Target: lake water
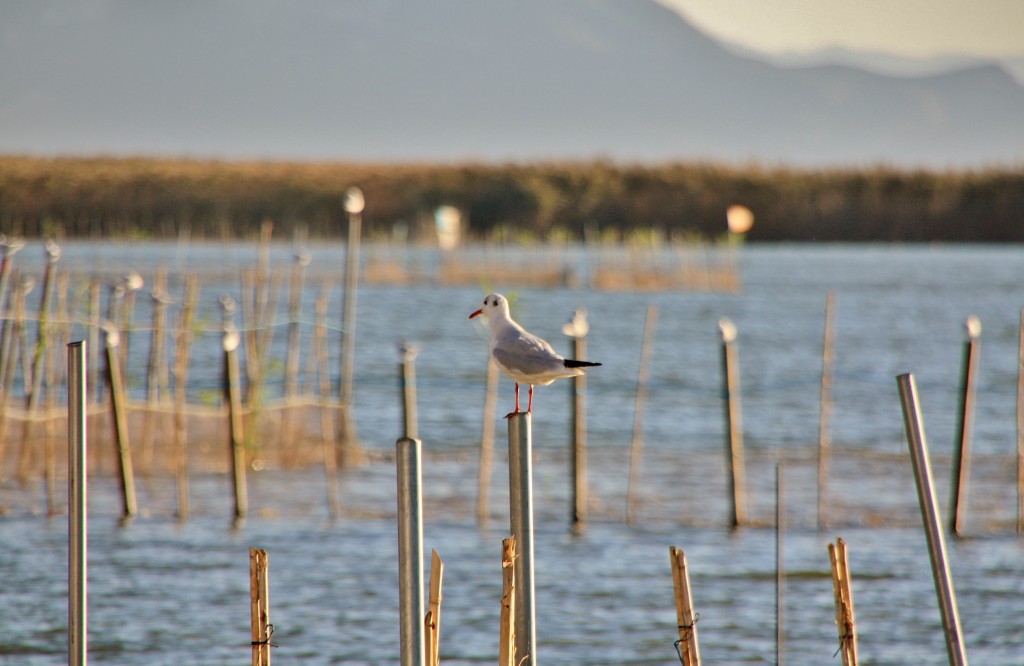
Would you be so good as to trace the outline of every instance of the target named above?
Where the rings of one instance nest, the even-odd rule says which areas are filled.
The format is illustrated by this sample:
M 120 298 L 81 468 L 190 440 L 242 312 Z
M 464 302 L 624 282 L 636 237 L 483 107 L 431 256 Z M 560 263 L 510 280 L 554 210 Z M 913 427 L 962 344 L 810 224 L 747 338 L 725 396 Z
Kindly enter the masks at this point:
M 946 655 L 894 376 L 911 371 L 917 378 L 943 512 L 948 492 L 967 315 L 977 314 L 983 323 L 967 538 L 950 541 L 950 555 L 969 657 L 977 664 L 1024 664 L 1024 542 L 1016 534 L 1016 392 L 1020 314 L 1024 299 L 1024 247 L 784 246 L 739 247 L 740 293 L 609 293 L 564 289 L 508 289 L 521 323 L 566 350 L 561 324 L 581 305 L 590 313 L 589 357 L 605 364 L 590 373 L 588 385 L 591 523 L 581 536 L 568 531 L 567 426 L 568 390 L 564 382 L 537 389 L 534 414 L 538 659 L 545 664 L 675 664 L 675 614 L 667 547 L 681 546 L 689 558 L 701 646 L 706 663 L 775 663 L 774 477 L 777 462 L 785 463 L 784 615 L 786 664 L 839 663 L 826 544 L 839 535 L 848 543 L 862 663 L 945 664 Z M 493 663 L 497 657 L 501 541 L 508 523 L 501 420 L 488 530 L 476 529 L 474 509 L 486 355 L 485 334 L 466 318 L 482 299 L 482 289 L 423 286 L 360 289 L 354 418 L 372 462 L 341 477 L 344 516 L 330 523 L 325 512 L 323 472 L 270 470 L 250 476 L 251 517 L 241 529 L 229 528 L 229 484 L 221 474 L 196 474 L 191 487 L 193 518 L 181 525 L 174 520 L 172 482 L 160 476 L 140 480 L 141 518 L 120 528 L 114 480 L 95 476 L 90 485 L 90 659 L 97 664 L 234 664 L 249 659 L 248 546 L 268 548 L 276 662 L 311 664 L 393 664 L 398 662 L 398 603 L 393 448 L 400 424 L 396 343 L 415 341 L 421 439 L 424 443 L 425 545 L 446 559 L 441 658 L 448 664 Z M 3 481 L 0 493 L 0 664 L 57 664 L 66 661 L 66 518 L 42 516 L 40 485 Z M 196 353 L 193 394 L 217 386 L 217 298 L 226 291 L 240 297 L 234 271 L 255 261 L 256 246 L 106 245 L 68 242 L 61 263 L 68 270 L 138 270 L 148 277 L 155 265 L 203 271 L 208 353 Z M 719 319 L 726 315 L 738 325 L 750 516 L 761 527 L 727 530 Z M 817 530 L 815 470 L 825 294 L 836 292 L 836 352 L 828 529 Z M 623 525 L 637 371 L 647 305 L 659 308 L 644 431 L 644 454 L 637 525 Z M 320 287 L 314 275 L 340 275 L 343 246 L 314 247 L 308 304 Z M 511 409 L 512 382 L 501 380 L 498 412 Z M 30 247 L 17 256 L 28 269 L 42 252 Z M 278 246 L 272 255 L 285 268 L 291 248 Z M 335 292 L 330 317 L 340 323 L 340 299 Z

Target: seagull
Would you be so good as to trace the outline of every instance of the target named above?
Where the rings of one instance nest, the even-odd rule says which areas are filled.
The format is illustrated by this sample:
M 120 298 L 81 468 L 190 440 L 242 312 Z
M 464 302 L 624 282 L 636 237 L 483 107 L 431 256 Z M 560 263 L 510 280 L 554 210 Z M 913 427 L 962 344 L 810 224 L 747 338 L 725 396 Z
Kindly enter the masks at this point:
M 469 320 L 481 315 L 488 317 L 490 332 L 490 353 L 499 368 L 515 382 L 515 410 L 505 418 L 521 413 L 519 402 L 519 383 L 529 384 L 529 401 L 526 413 L 531 413 L 534 385 L 548 385 L 558 379 L 582 375 L 586 367 L 601 366 L 599 363 L 566 359 L 558 354 L 548 342 L 526 331 L 510 317 L 508 300 L 500 294 L 490 294 L 483 300 L 483 307 L 469 315 Z

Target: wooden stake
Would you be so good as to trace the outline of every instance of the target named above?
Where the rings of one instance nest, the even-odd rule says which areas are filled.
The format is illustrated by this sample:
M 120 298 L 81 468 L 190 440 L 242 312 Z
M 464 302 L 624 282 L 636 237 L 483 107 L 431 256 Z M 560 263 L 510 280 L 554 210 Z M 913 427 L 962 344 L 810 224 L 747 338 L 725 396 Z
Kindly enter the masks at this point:
M 699 644 L 696 625 L 699 618 L 699 614 L 694 613 L 687 560 L 683 550 L 674 546 L 669 548 L 675 594 L 677 617 L 677 626 L 679 639 L 676 643 L 681 662 L 685 666 L 700 666 L 701 662 L 699 650 Z
M 841 653 L 843 666 L 857 666 L 858 662 L 856 634 L 853 599 L 849 573 L 846 545 L 844 540 L 837 538 L 836 544 L 828 543 L 828 551 L 831 565 L 835 602 L 835 621 L 837 626 L 839 642 L 839 652 Z
M 1024 308 L 1022 308 L 1020 318 L 1020 325 L 1018 359 L 1017 394 L 1017 522 L 1016 531 L 1024 534 Z
M 738 355 L 735 345 L 737 330 L 732 321 L 724 317 L 719 323 L 723 344 L 723 356 L 724 394 L 726 405 L 726 436 L 730 499 L 730 526 L 736 528 L 746 523 L 745 496 L 745 473 L 740 395 L 740 377 Z
M 321 444 L 327 492 L 328 511 L 331 518 L 336 520 L 340 515 L 340 501 L 337 480 L 337 453 L 333 417 L 328 359 L 329 353 L 327 342 L 327 317 L 329 285 L 325 283 L 315 303 L 316 325 L 314 332 L 314 354 L 310 356 L 317 359 L 320 396 Z
M 644 415 L 650 371 L 650 361 L 654 338 L 654 329 L 658 315 L 658 310 L 656 306 L 650 304 L 647 309 L 639 370 L 638 373 L 631 448 L 627 495 L 626 524 L 633 524 L 636 513 L 636 492 L 638 484 L 642 456 Z
M 965 326 L 967 335 L 964 351 L 964 355 L 959 416 L 958 438 L 953 460 L 952 499 L 952 508 L 950 518 L 950 531 L 957 536 L 961 536 L 965 525 L 971 457 L 971 435 L 973 418 L 981 323 L 975 315 L 967 318 Z
M 436 550 L 432 550 L 428 611 L 425 618 L 426 666 L 439 666 L 440 661 L 439 652 L 439 640 L 441 628 L 441 615 L 442 589 L 444 565 Z
M 516 604 L 515 571 L 517 564 L 516 544 L 514 537 L 510 536 L 502 541 L 502 592 L 500 618 L 499 656 L 499 666 L 518 666 L 515 651 L 515 635 L 514 620 L 516 613 Z
M 232 461 L 234 497 L 234 521 L 237 527 L 246 518 L 248 510 L 246 472 L 246 463 L 240 382 L 237 350 L 240 343 L 240 335 L 229 319 L 226 323 L 222 344 L 224 352 L 224 377 L 225 399 L 228 406 L 229 428 L 229 441 Z M 234 306 L 226 297 L 223 301 L 226 318 L 230 316 Z
M 187 519 L 190 513 L 189 500 L 188 476 L 187 425 L 188 418 L 186 412 L 187 382 L 194 335 L 193 327 L 199 295 L 198 278 L 194 275 L 189 275 L 186 279 L 183 306 L 177 326 L 175 363 L 173 371 L 175 388 L 174 399 L 174 418 L 175 470 L 178 508 L 177 515 L 180 520 Z
M 831 390 L 834 372 L 835 318 L 835 292 L 830 290 L 826 296 L 824 340 L 823 341 L 819 425 L 818 484 L 818 502 L 817 517 L 819 529 L 827 525 L 827 497 L 828 461 L 831 443 L 829 425 L 831 409 Z
M 252 666 L 271 666 L 271 639 L 274 631 L 273 626 L 269 621 L 269 562 L 266 550 L 250 547 L 249 551 L 250 559 L 250 584 L 251 604 Z
M 110 388 L 114 441 L 117 453 L 118 466 L 121 479 L 122 503 L 122 520 L 127 522 L 137 514 L 137 505 L 126 408 L 126 399 L 120 364 L 119 346 L 120 342 L 119 332 L 110 324 L 106 329 L 106 359 L 107 381 Z
M 477 524 L 479 529 L 486 529 L 489 512 L 489 491 L 490 487 L 495 427 L 495 415 L 499 377 L 499 372 L 496 365 L 492 360 L 488 360 L 486 378 L 486 384 L 480 452 L 478 482 L 477 515 Z

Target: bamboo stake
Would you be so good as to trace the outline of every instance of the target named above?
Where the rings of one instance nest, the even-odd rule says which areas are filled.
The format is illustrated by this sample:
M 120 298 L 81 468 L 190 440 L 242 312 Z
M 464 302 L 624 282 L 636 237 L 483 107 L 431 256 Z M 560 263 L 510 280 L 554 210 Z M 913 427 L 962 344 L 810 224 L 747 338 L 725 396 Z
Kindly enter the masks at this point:
M 961 536 L 965 525 L 971 457 L 971 434 L 973 418 L 981 323 L 977 317 L 973 315 L 967 318 L 965 326 L 968 339 L 965 344 L 959 416 L 958 440 L 953 460 L 952 499 L 952 509 L 950 519 L 950 529 L 954 535 Z
M 93 390 L 94 401 L 98 403 L 101 399 L 101 393 L 99 389 L 100 373 L 99 352 L 100 348 L 101 316 L 100 308 L 101 288 L 99 282 L 94 281 L 89 284 L 89 331 L 88 350 L 89 354 L 88 363 L 89 376 L 88 381 Z
M 8 288 L 13 262 L 13 255 L 25 246 L 25 242 L 18 240 L 8 240 L 6 236 L 0 235 L 0 248 L 3 252 L 3 258 L 0 264 L 0 315 L 4 315 L 3 325 L 0 329 L 0 368 L 6 367 L 7 353 L 11 346 L 10 336 L 9 315 L 13 309 L 8 301 L 8 292 L 13 290 L 16 294 L 20 287 Z M 0 465 L 4 462 L 0 456 Z M 16 286 L 19 280 L 14 279 Z
M 88 474 L 87 455 L 88 443 L 87 412 L 86 351 L 84 342 L 78 341 L 68 345 L 67 354 L 68 376 L 68 588 L 69 592 L 68 615 L 68 666 L 85 666 L 87 659 L 88 632 L 87 627 L 87 607 L 88 519 L 87 485 Z
M 1017 392 L 1017 522 L 1016 529 L 1017 533 L 1024 533 L 1024 308 L 1021 309 L 1018 357 Z
M 439 649 L 439 642 L 441 627 L 441 615 L 442 589 L 444 565 L 436 550 L 432 550 L 428 610 L 425 620 L 426 666 L 439 666 L 440 662 Z
M 331 391 L 328 360 L 329 353 L 327 341 L 327 317 L 329 285 L 325 283 L 315 303 L 316 324 L 314 335 L 314 354 L 310 357 L 317 359 L 320 395 L 321 445 L 327 493 L 328 511 L 332 520 L 338 518 L 341 512 L 337 478 L 337 452 L 331 401 Z
M 234 523 L 236 527 L 243 523 L 248 513 L 246 470 L 246 458 L 244 446 L 244 435 L 238 359 L 237 352 L 241 339 L 232 319 L 235 305 L 233 299 L 225 295 L 221 302 L 224 310 L 225 321 L 222 345 L 224 353 L 224 383 L 225 397 L 228 407 L 229 429 L 229 440 L 232 463 L 232 475 L 234 494 Z
M 118 469 L 121 481 L 122 509 L 122 521 L 127 522 L 137 514 L 137 504 L 126 408 L 126 401 L 121 371 L 119 350 L 120 336 L 116 328 L 109 322 L 106 328 L 106 358 L 107 380 L 110 390 L 114 440 L 117 453 Z
M 120 366 L 123 370 L 127 371 L 129 359 L 129 348 L 134 327 L 134 317 L 136 293 L 144 287 L 145 283 L 141 275 L 134 271 L 130 271 L 123 279 L 120 289 L 123 299 L 120 309 L 120 321 L 119 328 L 123 335 L 123 339 L 120 348 L 121 357 Z M 125 385 L 127 389 L 127 378 Z
M 299 376 L 301 353 L 301 338 L 300 321 L 302 314 L 303 294 L 306 268 L 311 262 L 311 255 L 306 251 L 297 249 L 294 254 L 294 262 L 291 274 L 289 298 L 289 320 L 287 352 L 285 366 L 285 399 L 290 404 L 299 396 Z M 282 423 L 283 434 L 282 439 L 290 443 L 294 437 L 294 427 L 293 410 L 290 406 L 284 411 Z
M 161 418 L 157 416 L 157 409 L 167 389 L 168 379 L 166 352 L 166 319 L 167 307 L 172 301 L 167 293 L 167 273 L 165 267 L 160 267 L 156 273 L 151 293 L 152 305 L 152 325 L 149 354 L 147 365 L 147 381 L 146 385 L 147 407 L 144 413 L 143 426 L 143 443 L 140 453 L 140 468 L 152 473 L 152 463 L 156 444 L 155 437 L 160 428 L 154 427 L 154 419 Z
M 502 540 L 502 592 L 500 618 L 499 655 L 499 666 L 518 666 L 515 648 L 516 640 L 514 619 L 516 615 L 516 589 L 515 585 L 517 561 L 516 544 L 514 535 Z
M 5 478 L 6 450 L 8 423 L 8 410 L 14 379 L 17 372 L 18 358 L 24 348 L 22 333 L 24 325 L 24 310 L 25 298 L 34 285 L 34 281 L 30 278 L 23 278 L 20 283 L 12 298 L 13 319 L 11 323 L 8 349 L 4 351 L 2 390 L 0 394 L 0 479 Z
M 834 373 L 835 343 L 835 292 L 831 290 L 826 295 L 824 338 L 823 342 L 819 423 L 818 486 L 818 501 L 817 518 L 819 529 L 827 525 L 827 498 L 828 464 L 831 445 L 829 425 L 831 410 L 831 391 Z
M 344 205 L 348 216 L 348 241 L 346 247 L 342 332 L 342 361 L 340 390 L 343 442 L 343 459 L 347 461 L 358 445 L 358 436 L 352 410 L 355 351 L 356 308 L 359 277 L 359 267 L 362 213 L 365 205 L 364 196 L 359 188 L 353 187 L 347 191 Z
M 47 262 L 44 274 L 42 293 L 38 316 L 36 341 L 29 374 L 25 376 L 25 386 L 28 387 L 26 398 L 26 417 L 23 423 L 17 473 L 19 481 L 24 482 L 29 474 L 29 468 L 33 453 L 30 441 L 31 431 L 39 406 L 43 391 L 45 359 L 49 337 L 51 303 L 56 270 L 56 263 L 61 257 L 61 248 L 52 241 L 47 241 L 45 248 L 47 256 Z
M 52 516 L 57 514 L 57 480 L 56 459 L 57 421 L 53 416 L 57 411 L 57 401 L 59 388 L 63 383 L 63 373 L 65 366 L 61 361 L 61 352 L 70 336 L 71 322 L 68 312 L 68 302 L 67 295 L 69 283 L 69 276 L 61 273 L 57 289 L 58 299 L 56 317 L 58 324 L 50 337 L 56 338 L 49 346 L 46 376 L 46 413 L 45 476 L 47 507 L 47 515 Z
M 784 490 L 783 467 L 781 463 L 776 464 L 776 537 L 775 541 L 776 577 L 775 585 L 776 595 L 776 666 L 781 666 L 784 662 L 784 647 L 785 643 L 784 626 L 784 597 L 785 585 L 784 552 L 783 546 L 785 521 L 784 508 Z
M 570 394 L 572 398 L 570 465 L 570 522 L 573 529 L 578 532 L 586 524 L 588 503 L 586 440 L 587 433 L 586 420 L 586 374 L 574 377 L 570 386 Z M 572 358 L 579 360 L 586 360 L 586 336 L 590 330 L 585 308 L 579 308 L 574 313 L 572 318 L 563 328 L 563 332 L 572 338 Z
M 486 528 L 489 512 L 489 491 L 490 487 L 495 427 L 495 415 L 499 377 L 498 369 L 495 363 L 489 359 L 487 365 L 485 399 L 484 404 L 478 480 L 477 517 L 478 528 L 482 530 Z
M 699 614 L 694 613 L 688 565 L 684 550 L 671 545 L 669 549 L 675 595 L 677 618 L 677 626 L 679 638 L 675 645 L 683 666 L 700 666 L 701 662 L 697 629 Z
M 719 323 L 723 344 L 723 356 L 724 394 L 726 410 L 727 459 L 729 470 L 730 511 L 730 523 L 733 528 L 746 524 L 745 495 L 745 473 L 742 423 L 740 399 L 740 377 L 737 351 L 735 345 L 737 330 L 732 321 L 727 318 L 722 318 Z
M 177 326 L 175 364 L 173 369 L 174 381 L 174 415 L 175 469 L 177 500 L 177 515 L 180 520 L 186 520 L 190 514 L 188 478 L 187 424 L 188 418 L 186 411 L 187 382 L 193 343 L 195 337 L 193 328 L 199 295 L 198 277 L 189 274 L 186 278 L 183 305 Z
M 626 524 L 633 524 L 635 520 L 637 501 L 636 497 L 642 457 L 644 415 L 650 371 L 650 361 L 654 338 L 654 329 L 658 315 L 658 310 L 656 306 L 650 304 L 647 309 L 637 383 L 632 439 L 630 450 L 630 468 L 628 480 L 627 495 Z
M 858 662 L 855 617 L 846 546 L 845 541 L 838 537 L 835 544 L 828 544 L 828 550 L 831 567 L 835 601 L 835 619 L 837 627 L 839 643 L 839 650 L 842 656 L 843 666 L 857 666 Z
M 267 550 L 250 547 L 249 551 L 250 559 L 251 630 L 252 638 L 251 645 L 253 666 L 271 666 L 271 655 L 270 648 L 275 646 L 270 642 L 275 628 L 269 621 L 269 564 Z

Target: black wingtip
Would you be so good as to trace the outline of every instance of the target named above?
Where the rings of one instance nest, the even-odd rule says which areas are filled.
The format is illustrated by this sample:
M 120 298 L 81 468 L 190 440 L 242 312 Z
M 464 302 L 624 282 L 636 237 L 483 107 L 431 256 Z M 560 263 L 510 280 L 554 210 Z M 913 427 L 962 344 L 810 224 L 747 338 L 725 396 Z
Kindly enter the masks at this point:
M 567 368 L 575 368 L 588 367 L 601 366 L 603 363 L 573 360 L 569 359 L 564 359 L 564 366 Z

